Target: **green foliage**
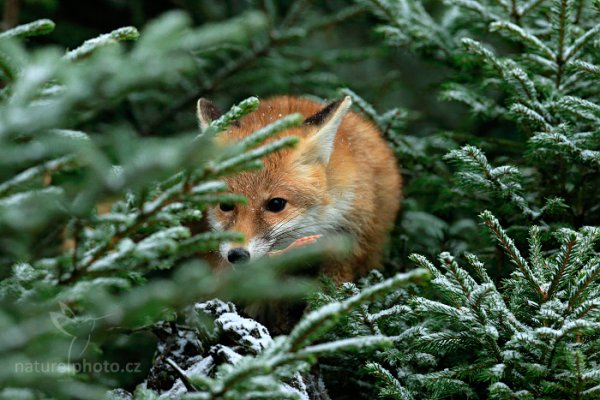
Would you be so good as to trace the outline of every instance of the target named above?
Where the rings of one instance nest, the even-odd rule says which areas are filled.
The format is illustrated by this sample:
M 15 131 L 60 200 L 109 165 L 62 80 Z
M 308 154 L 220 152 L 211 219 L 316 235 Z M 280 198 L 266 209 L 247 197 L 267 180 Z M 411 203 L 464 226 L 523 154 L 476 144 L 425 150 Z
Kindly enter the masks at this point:
M 481 214 L 481 219 L 515 267 L 511 276 L 496 285 L 481 261 L 474 254 L 467 254 L 467 267 L 462 267 L 448 252 L 440 255 L 439 266 L 435 266 L 424 257 L 416 254 L 410 257 L 418 266 L 430 270 L 435 297 L 412 296 L 407 302 L 396 293 L 366 305 L 354 313 L 334 336 L 354 336 L 370 330 L 393 338 L 396 347 L 376 353 L 367 352 L 351 362 L 362 359 L 366 367 L 365 372 L 376 379 L 379 395 L 383 398 L 405 399 L 420 398 L 436 399 L 450 396 L 507 399 L 534 399 L 595 398 L 598 383 L 599 309 L 598 286 L 600 271 L 598 256 L 594 249 L 600 234 L 598 228 L 583 228 L 579 231 L 565 230 L 556 233 L 562 245 L 548 256 L 543 255 L 539 227 L 535 226 L 530 231 L 530 259 L 526 260 L 492 214 L 487 211 Z M 336 297 L 345 297 L 346 287 L 334 290 Z M 362 373 L 354 378 L 368 383 L 369 379 Z M 368 288 L 372 283 L 365 280 L 364 285 Z
M 597 63 L 598 10 L 586 1 L 534 1 L 530 2 L 446 1 L 447 6 L 432 12 L 425 2 L 410 0 L 396 2 L 362 0 L 385 24 L 380 30 L 392 46 L 407 46 L 426 57 L 431 57 L 455 71 L 455 76 L 441 87 L 440 99 L 463 103 L 476 118 L 494 121 L 505 120 L 510 123 L 505 129 L 515 131 L 510 142 L 499 142 L 492 136 L 488 145 L 496 156 L 503 147 L 520 152 L 521 158 L 511 157 L 511 165 L 492 168 L 481 150 L 469 145 L 446 156 L 458 166 L 457 183 L 467 191 L 464 195 L 484 205 L 503 212 L 503 216 L 525 226 L 540 219 L 547 223 L 559 222 L 579 226 L 592 223 L 600 217 L 594 203 L 598 196 L 598 136 L 597 123 L 599 92 L 598 81 L 592 71 Z
M 489 128 L 475 134 L 452 131 L 424 137 L 407 137 L 402 130 L 387 133 L 404 149 L 396 151 L 409 171 L 403 220 L 405 247 L 431 255 L 433 249 L 448 249 L 465 257 L 469 268 L 461 267 L 457 259 L 442 251 L 438 268 L 423 256 L 411 255 L 411 261 L 430 270 L 434 278 L 431 286 L 404 292 L 367 305 L 344 321 L 332 338 L 353 336 L 370 329 L 397 338 L 394 349 L 327 359 L 334 383 L 351 388 L 339 391 L 343 395 L 361 386 L 384 398 L 596 398 L 598 388 L 597 242 L 598 220 L 599 180 L 597 107 L 600 102 L 597 76 L 599 11 L 587 1 L 446 1 L 443 5 L 425 1 L 360 0 L 384 24 L 377 29 L 391 46 L 407 48 L 419 57 L 453 71 L 439 86 L 439 100 L 463 103 L 475 122 Z M 505 254 L 501 256 L 475 229 L 474 213 L 487 208 L 502 217 L 512 235 L 508 234 L 489 210 L 480 216 Z M 345 288 L 330 288 L 329 295 L 316 299 L 315 304 L 346 296 Z M 433 204 L 423 190 L 428 187 L 440 189 Z M 381 117 L 362 106 L 382 128 Z M 435 148 L 430 143 L 444 139 L 447 147 Z M 357 386 L 347 383 L 348 372 L 356 378 Z M 528 242 L 528 257 L 520 255 Z M 437 164 L 442 159 L 454 169 Z M 395 253 L 402 265 L 404 254 Z M 481 253 L 482 262 L 473 252 Z M 368 288 L 370 279 L 361 284 Z
M 406 273 L 397 275 L 339 302 L 330 303 L 319 309 L 306 314 L 288 335 L 278 337 L 272 340 L 263 326 L 248 328 L 251 320 L 241 321 L 235 310 L 228 309 L 223 312 L 224 304 L 199 303 L 196 307 L 217 317 L 216 324 L 223 334 L 234 325 L 238 325 L 237 332 L 248 332 L 246 341 L 238 339 L 235 348 L 242 354 L 251 353 L 245 357 L 239 354 L 227 356 L 228 362 L 221 365 L 208 375 L 206 361 L 200 362 L 204 370 L 200 372 L 194 369 L 189 375 L 183 373 L 184 379 L 190 382 L 192 392 L 197 392 L 202 398 L 213 399 L 235 399 L 243 397 L 250 393 L 257 398 L 299 398 L 298 393 L 290 393 L 290 388 L 280 386 L 284 382 L 289 382 L 299 378 L 298 373 L 307 371 L 310 365 L 315 363 L 317 357 L 348 351 L 390 346 L 392 342 L 390 338 L 378 334 L 372 335 L 363 335 L 352 338 L 316 344 L 315 341 L 331 328 L 340 317 L 369 300 L 393 291 L 408 283 L 424 279 L 429 274 L 423 269 L 417 269 Z M 296 391 L 306 394 L 306 388 L 302 389 L 305 384 L 296 384 Z
M 265 140 L 281 131 L 300 124 L 303 118 L 297 114 L 285 116 L 231 147 L 218 146 L 213 139 L 231 123 L 256 109 L 259 100 L 251 97 L 232 108 L 200 135 L 191 130 L 170 138 L 142 137 L 130 123 L 102 124 L 103 111 L 124 105 L 128 98 L 174 88 L 174 84 L 196 71 L 191 53 L 216 44 L 237 43 L 266 29 L 266 16 L 258 12 L 208 28 L 192 28 L 185 14 L 171 11 L 138 33 L 135 28 L 123 28 L 85 42 L 82 46 L 63 54 L 55 49 L 28 50 L 10 38 L 45 33 L 53 25 L 44 20 L 6 31 L 1 40 L 3 83 L 0 118 L 0 263 L 3 268 L 0 295 L 2 304 L 0 350 L 4 365 L 0 374 L 2 386 L 38 388 L 29 395 L 73 397 L 99 398 L 108 384 L 104 368 L 94 378 L 73 372 L 74 365 L 98 362 L 103 349 L 115 339 L 114 329 L 134 332 L 161 319 L 173 320 L 175 311 L 197 299 L 211 297 L 259 299 L 297 296 L 308 289 L 305 278 L 276 283 L 285 270 L 306 261 L 307 255 L 270 260 L 236 273 L 215 277 L 197 254 L 216 250 L 221 240 L 241 240 L 241 234 L 196 232 L 193 227 L 208 206 L 222 201 L 243 202 L 244 197 L 225 193 L 227 189 L 219 177 L 261 167 L 261 157 L 296 144 L 297 138 L 289 137 L 263 144 Z M 127 50 L 117 42 L 135 39 L 140 38 Z
M 177 7 L 149 1 L 98 2 L 92 25 L 78 2 L 21 2 L 25 24 L 0 33 L 0 354 L 0 398 L 102 398 L 108 389 L 122 387 L 139 398 L 158 398 L 161 390 L 147 385 L 163 373 L 178 379 L 191 398 L 304 398 L 311 375 L 322 377 L 331 398 L 394 398 L 595 399 L 600 395 L 599 327 L 600 113 L 600 4 L 587 0 L 444 0 L 224 1 L 177 2 Z M 402 209 L 385 258 L 385 272 L 374 271 L 358 282 L 336 286 L 326 279 L 317 293 L 312 281 L 285 274 L 344 246 L 331 243 L 269 259 L 215 276 L 198 254 L 216 250 L 221 241 L 242 239 L 237 232 L 209 233 L 198 227 L 209 204 L 247 200 L 228 192 L 220 177 L 260 168 L 262 156 L 296 144 L 296 138 L 268 139 L 302 122 L 300 115 L 285 116 L 230 147 L 219 147 L 213 139 L 238 119 L 256 110 L 260 97 L 286 93 L 332 99 L 342 94 L 352 96 L 355 107 L 378 126 L 398 157 L 404 181 Z M 289 335 L 266 340 L 260 350 L 247 344 L 265 333 L 255 321 L 237 319 L 234 306 L 211 299 L 251 302 L 306 296 L 310 291 L 310 309 Z M 199 134 L 193 108 L 199 97 L 210 97 L 229 111 Z M 119 367 L 136 366 L 136 371 L 78 371 L 73 369 L 108 361 Z M 214 324 L 185 307 L 200 301 L 198 308 L 215 319 Z M 111 397 L 129 398 L 126 391 L 112 391 Z M 492 235 L 482 236 L 481 222 Z M 438 266 L 428 261 L 439 254 Z

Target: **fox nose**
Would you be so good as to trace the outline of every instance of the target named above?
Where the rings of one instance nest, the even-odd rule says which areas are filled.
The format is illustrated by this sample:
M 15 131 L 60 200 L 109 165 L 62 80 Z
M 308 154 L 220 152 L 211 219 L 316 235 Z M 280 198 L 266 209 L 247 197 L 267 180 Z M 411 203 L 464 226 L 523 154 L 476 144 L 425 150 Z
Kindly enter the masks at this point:
M 246 249 L 239 247 L 240 248 L 235 248 L 229 251 L 227 255 L 227 258 L 229 262 L 233 264 L 240 263 L 246 261 L 250 259 L 250 254 Z

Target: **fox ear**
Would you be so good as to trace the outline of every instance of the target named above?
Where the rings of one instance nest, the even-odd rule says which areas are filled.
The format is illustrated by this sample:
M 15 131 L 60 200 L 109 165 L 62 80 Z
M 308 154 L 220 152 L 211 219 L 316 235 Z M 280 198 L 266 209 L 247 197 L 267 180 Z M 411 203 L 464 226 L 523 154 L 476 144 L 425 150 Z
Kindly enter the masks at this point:
M 204 98 L 200 98 L 197 103 L 197 115 L 201 131 L 204 132 L 208 127 L 212 121 L 220 117 L 222 114 L 216 106 L 210 101 Z
M 347 96 L 342 99 L 328 105 L 320 111 L 305 120 L 303 125 L 314 126 L 318 129 L 307 138 L 306 146 L 303 152 L 303 157 L 305 161 L 314 162 L 319 162 L 327 165 L 332 152 L 337 131 L 346 113 L 350 107 L 352 103 L 351 97 Z

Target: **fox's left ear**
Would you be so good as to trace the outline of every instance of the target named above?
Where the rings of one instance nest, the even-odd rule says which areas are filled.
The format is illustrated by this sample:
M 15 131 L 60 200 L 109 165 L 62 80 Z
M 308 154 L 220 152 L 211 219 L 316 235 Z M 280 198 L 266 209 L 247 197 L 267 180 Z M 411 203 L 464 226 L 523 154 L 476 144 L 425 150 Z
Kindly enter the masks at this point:
M 197 115 L 201 131 L 204 132 L 208 127 L 212 121 L 219 118 L 222 114 L 216 106 L 210 101 L 204 98 L 200 98 L 197 103 Z
M 337 131 L 346 113 L 352 104 L 351 98 L 348 95 L 341 100 L 331 103 L 317 113 L 308 118 L 304 121 L 304 125 L 313 126 L 317 128 L 315 132 L 309 135 L 304 146 L 302 156 L 305 161 L 322 163 L 327 166 L 332 152 Z

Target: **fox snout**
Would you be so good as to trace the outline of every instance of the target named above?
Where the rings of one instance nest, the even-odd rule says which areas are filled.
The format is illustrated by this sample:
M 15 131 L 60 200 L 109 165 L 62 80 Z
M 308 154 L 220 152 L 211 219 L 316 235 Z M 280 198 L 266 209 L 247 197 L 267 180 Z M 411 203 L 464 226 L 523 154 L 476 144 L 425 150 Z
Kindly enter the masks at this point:
M 252 260 L 258 259 L 266 255 L 271 249 L 271 245 L 259 237 L 255 237 L 244 243 L 226 242 L 221 243 L 219 251 L 222 259 L 229 264 L 240 264 Z
M 232 249 L 227 252 L 227 260 L 232 264 L 241 263 L 249 260 L 250 258 L 250 254 L 248 250 L 242 247 L 237 247 Z

